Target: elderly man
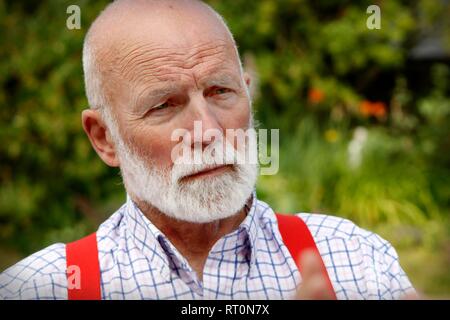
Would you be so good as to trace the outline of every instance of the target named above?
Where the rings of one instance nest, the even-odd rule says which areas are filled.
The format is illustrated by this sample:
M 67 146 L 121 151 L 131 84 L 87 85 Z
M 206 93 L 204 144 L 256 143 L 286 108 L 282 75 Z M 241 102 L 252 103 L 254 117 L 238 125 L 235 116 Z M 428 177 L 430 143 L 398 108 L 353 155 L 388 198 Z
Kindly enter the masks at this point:
M 127 202 L 101 225 L 95 234 L 71 244 L 54 244 L 12 266 L 0 275 L 0 297 L 4 299 L 287 299 L 295 298 L 395 299 L 414 294 L 414 290 L 399 263 L 397 254 L 391 245 L 377 235 L 361 229 L 348 220 L 330 216 L 302 213 L 289 217 L 277 216 L 269 205 L 257 199 L 254 189 L 257 176 L 257 166 L 251 162 L 222 161 L 205 152 L 215 146 L 232 145 L 234 155 L 242 151 L 230 137 L 204 139 L 203 133 L 209 130 L 224 132 L 228 129 L 250 129 L 252 125 L 251 104 L 248 87 L 251 79 L 243 72 L 233 37 L 221 17 L 207 5 L 196 0 L 130 1 L 122 0 L 110 4 L 93 23 L 86 36 L 83 55 L 86 90 L 90 108 L 82 113 L 82 124 L 95 151 L 107 165 L 120 168 L 127 193 Z M 178 163 L 180 150 L 187 145 L 191 151 L 202 150 L 200 163 Z M 185 137 L 194 133 L 195 121 L 201 124 L 201 137 L 186 141 Z M 183 128 L 182 142 L 174 141 L 173 132 Z M 243 151 L 256 148 L 248 138 Z

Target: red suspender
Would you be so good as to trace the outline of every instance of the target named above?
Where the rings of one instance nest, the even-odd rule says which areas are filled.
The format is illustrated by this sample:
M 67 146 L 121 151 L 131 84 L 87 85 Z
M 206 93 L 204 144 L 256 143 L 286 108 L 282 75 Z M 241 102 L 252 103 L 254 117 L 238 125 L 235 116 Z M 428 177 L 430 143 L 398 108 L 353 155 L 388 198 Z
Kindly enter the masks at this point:
M 66 245 L 66 251 L 68 286 L 68 300 L 101 300 L 100 277 L 100 270 L 99 266 L 96 233 L 92 234 L 79 240 L 73 242 Z M 313 238 L 307 226 L 301 218 L 295 216 L 276 214 L 279 228 L 282 238 L 290 253 L 302 273 L 302 267 L 298 262 L 300 256 L 305 249 L 313 249 L 320 257 L 320 255 Z M 321 268 L 327 280 L 328 286 L 333 297 L 336 297 L 325 266 L 322 260 Z
M 301 255 L 305 250 L 310 249 L 316 252 L 320 258 L 320 254 L 313 238 L 305 222 L 299 217 L 290 215 L 276 214 L 276 215 L 280 232 L 284 243 L 287 247 L 296 264 L 301 274 L 302 272 L 302 265 L 298 263 Z M 327 285 L 331 295 L 336 300 L 336 296 L 332 284 L 325 266 L 322 259 L 321 261 L 321 269 L 327 281 Z
M 73 242 L 66 245 L 66 253 L 68 285 L 68 300 L 101 300 L 100 277 L 100 270 L 99 266 L 96 233 L 93 233 L 88 236 Z

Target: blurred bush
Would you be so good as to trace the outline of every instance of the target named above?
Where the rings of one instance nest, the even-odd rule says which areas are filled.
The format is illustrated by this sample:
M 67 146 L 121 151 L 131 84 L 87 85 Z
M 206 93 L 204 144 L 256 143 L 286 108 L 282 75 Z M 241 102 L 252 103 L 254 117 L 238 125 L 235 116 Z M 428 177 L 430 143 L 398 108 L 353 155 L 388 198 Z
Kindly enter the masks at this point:
M 253 75 L 255 115 L 262 127 L 280 128 L 280 173 L 274 176 L 261 176 L 258 185 L 258 195 L 279 211 L 291 212 L 306 211 L 320 212 L 344 216 L 382 235 L 397 247 L 403 266 L 416 286 L 431 296 L 450 297 L 450 130 L 449 37 L 448 6 L 445 1 L 378 1 L 381 11 L 381 30 L 369 30 L 366 25 L 368 1 L 351 2 L 344 0 L 313 1 L 291 0 L 228 1 L 210 0 L 210 4 L 224 16 L 236 39 L 247 71 Z M 82 40 L 89 24 L 105 5 L 107 1 L 49 1 L 38 2 L 0 2 L 0 26 L 4 31 L 0 39 L 0 140 L 0 270 L 23 256 L 54 242 L 73 240 L 95 229 L 125 198 L 118 171 L 108 168 L 97 158 L 81 128 L 80 111 L 87 106 L 83 87 L 81 61 Z M 74 3 L 81 7 L 82 30 L 66 29 L 66 8 Z M 441 54 L 424 54 L 421 45 L 437 37 Z

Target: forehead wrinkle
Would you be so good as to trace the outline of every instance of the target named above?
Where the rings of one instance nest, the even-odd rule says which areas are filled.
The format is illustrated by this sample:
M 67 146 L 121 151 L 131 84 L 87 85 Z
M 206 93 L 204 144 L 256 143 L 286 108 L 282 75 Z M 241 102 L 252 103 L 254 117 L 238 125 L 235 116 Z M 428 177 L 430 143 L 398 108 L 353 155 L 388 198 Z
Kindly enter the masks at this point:
M 225 54 L 226 51 L 227 53 L 227 46 L 225 43 L 219 44 L 213 44 L 207 43 L 197 48 L 193 48 L 193 53 L 185 57 L 186 64 L 189 65 L 185 68 L 191 68 L 197 64 L 199 64 L 196 60 L 201 60 L 200 63 L 206 58 L 218 54 Z M 205 49 L 200 47 L 205 46 Z M 189 62 L 193 62 L 190 65 Z
M 216 41 L 201 44 L 191 47 L 170 48 L 164 47 L 157 47 L 149 44 L 135 45 L 124 54 L 117 58 L 114 64 L 119 75 L 129 80 L 134 81 L 141 77 L 141 74 L 159 76 L 165 73 L 167 69 L 189 70 L 198 65 L 209 62 L 216 62 L 217 59 L 222 62 L 227 59 L 223 57 L 228 51 L 225 41 L 220 42 L 218 45 Z M 209 56 L 212 60 L 207 60 Z
M 124 65 L 124 67 L 128 64 L 133 62 L 133 58 L 134 58 L 151 51 L 155 57 L 159 52 L 161 56 L 172 50 L 173 54 L 182 56 L 188 54 L 187 58 L 200 54 L 205 51 L 223 48 L 225 49 L 230 46 L 229 40 L 217 38 L 212 41 L 198 43 L 198 44 L 186 46 L 179 45 L 171 46 L 162 46 L 142 41 L 138 41 L 130 45 L 129 43 L 123 42 L 119 45 L 117 45 L 117 50 L 118 56 L 115 62 L 120 65 Z M 125 54 L 120 54 L 121 52 L 125 52 Z M 193 53 L 189 56 L 189 52 Z M 140 54 L 139 51 L 143 51 Z

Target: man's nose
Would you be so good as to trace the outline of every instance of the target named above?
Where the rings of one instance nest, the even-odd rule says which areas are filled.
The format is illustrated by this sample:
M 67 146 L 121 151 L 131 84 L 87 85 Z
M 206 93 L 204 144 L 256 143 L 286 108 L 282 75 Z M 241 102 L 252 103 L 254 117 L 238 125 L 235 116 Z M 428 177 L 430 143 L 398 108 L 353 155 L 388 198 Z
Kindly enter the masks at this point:
M 190 118 L 192 127 L 191 128 L 193 136 L 192 143 L 192 148 L 199 144 L 203 148 L 212 143 L 218 134 L 223 134 L 223 129 L 215 111 L 203 95 L 197 95 L 191 99 L 189 106 L 191 116 Z

